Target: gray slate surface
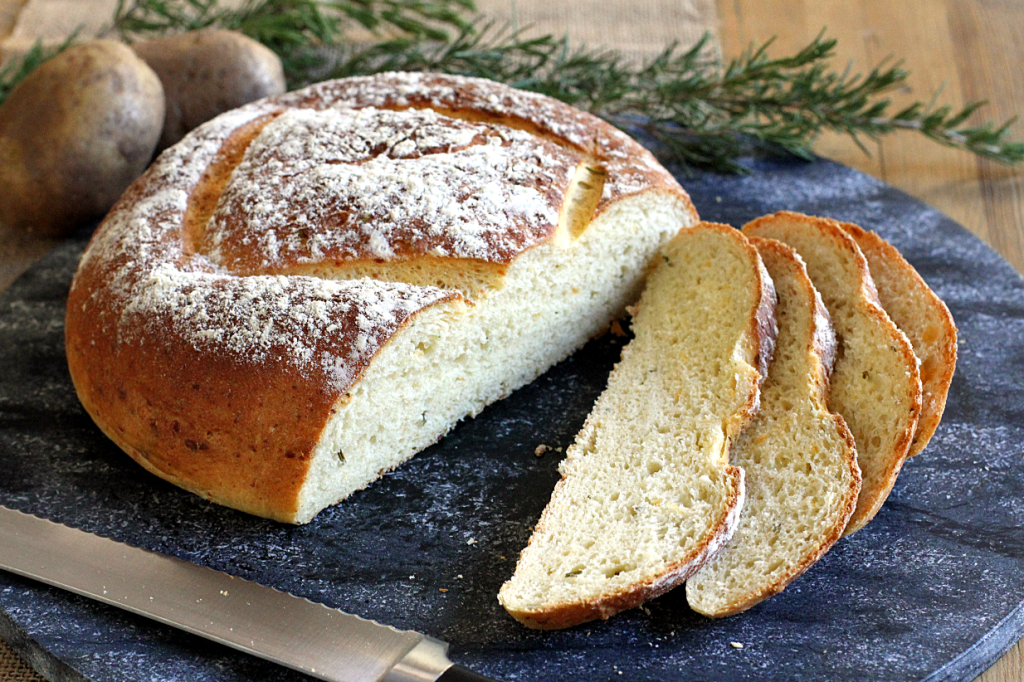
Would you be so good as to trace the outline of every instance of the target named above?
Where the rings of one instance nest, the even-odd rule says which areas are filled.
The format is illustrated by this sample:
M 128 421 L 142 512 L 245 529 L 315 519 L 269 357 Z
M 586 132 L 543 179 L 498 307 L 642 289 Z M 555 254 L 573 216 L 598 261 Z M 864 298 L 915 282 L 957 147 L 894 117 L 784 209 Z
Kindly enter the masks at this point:
M 960 360 L 943 424 L 926 452 L 909 462 L 882 512 L 866 529 L 843 541 L 785 592 L 737 617 L 712 622 L 689 611 L 682 589 L 612 620 L 552 634 L 524 630 L 502 611 L 495 598 L 557 480 L 558 455 L 533 456 L 536 445 L 567 446 L 579 429 L 623 343 L 613 337 L 597 340 L 529 386 L 459 427 L 438 444 L 305 527 L 289 527 L 210 505 L 144 472 L 102 436 L 78 405 L 63 359 L 64 295 L 87 236 L 67 242 L 18 281 L 0 303 L 0 503 L 222 570 L 399 627 L 416 629 L 451 642 L 453 660 L 501 680 L 959 680 L 970 681 L 1024 633 L 1024 283 L 1010 266 L 954 222 L 881 182 L 829 162 L 751 161 L 751 176 L 682 178 L 704 219 L 737 224 L 782 208 L 852 220 L 891 239 L 949 305 L 960 329 Z M 54 680 L 299 680 L 299 675 L 137 617 L 0 572 L 0 634 Z

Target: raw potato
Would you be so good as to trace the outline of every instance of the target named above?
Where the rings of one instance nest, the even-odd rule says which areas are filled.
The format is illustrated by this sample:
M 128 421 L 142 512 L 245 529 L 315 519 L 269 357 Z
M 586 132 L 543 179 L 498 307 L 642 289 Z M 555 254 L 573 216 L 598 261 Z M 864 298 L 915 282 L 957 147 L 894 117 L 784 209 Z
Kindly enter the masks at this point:
M 205 29 L 134 44 L 133 49 L 157 74 L 163 84 L 167 100 L 166 118 L 160 144 L 161 149 L 173 145 L 192 129 L 222 113 L 264 97 L 283 93 L 286 88 L 282 65 L 279 58 L 265 46 L 237 32 L 217 29 Z
M 72 47 L 40 66 L 12 91 L 0 110 L 0 223 L 50 235 L 67 234 L 82 222 L 103 215 L 150 162 L 164 121 L 164 93 L 157 75 L 125 45 L 111 40 L 96 40 Z

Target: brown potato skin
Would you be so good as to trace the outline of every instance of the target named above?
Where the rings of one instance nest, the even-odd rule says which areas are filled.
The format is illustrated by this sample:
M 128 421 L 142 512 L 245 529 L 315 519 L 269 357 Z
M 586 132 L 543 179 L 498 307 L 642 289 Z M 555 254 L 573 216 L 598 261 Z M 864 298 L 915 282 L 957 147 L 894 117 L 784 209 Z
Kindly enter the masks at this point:
M 192 129 L 222 113 L 265 97 L 285 93 L 286 87 L 282 64 L 276 54 L 258 42 L 238 32 L 218 29 L 204 29 L 133 44 L 132 48 L 158 75 L 164 87 L 167 105 L 164 127 L 159 145 L 160 150 L 173 145 Z
M 71 48 L 44 63 L 17 86 L 0 109 L 0 223 L 44 235 L 61 236 L 74 230 L 80 223 L 102 216 L 149 164 L 163 125 L 164 101 L 162 85 L 154 72 L 125 45 L 111 40 L 93 40 Z

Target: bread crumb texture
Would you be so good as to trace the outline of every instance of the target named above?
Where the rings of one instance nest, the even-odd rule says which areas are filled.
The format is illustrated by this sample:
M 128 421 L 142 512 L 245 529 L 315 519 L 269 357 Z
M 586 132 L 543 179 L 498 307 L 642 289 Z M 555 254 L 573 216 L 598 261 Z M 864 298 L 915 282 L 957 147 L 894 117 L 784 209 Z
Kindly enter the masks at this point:
M 843 417 L 854 437 L 862 476 L 862 486 L 857 506 L 846 530 L 847 535 L 861 528 L 874 517 L 886 499 L 908 453 L 920 414 L 922 393 L 917 361 L 910 343 L 882 308 L 865 257 L 855 242 L 838 223 L 832 220 L 787 212 L 781 212 L 752 221 L 742 229 L 749 236 L 772 238 L 792 246 L 806 263 L 809 275 L 831 316 L 838 342 L 836 363 L 831 382 L 830 407 Z
M 601 121 L 552 99 L 481 80 L 430 74 L 386 74 L 320 84 L 241 107 L 199 127 L 159 157 L 110 212 L 84 256 L 68 299 L 67 333 L 69 366 L 82 403 L 106 434 L 148 470 L 216 502 L 283 521 L 304 522 L 437 440 L 459 421 L 531 380 L 603 329 L 639 294 L 651 257 L 678 229 L 696 223 L 696 213 L 683 190 L 643 147 Z
M 944 303 L 930 288 L 924 280 L 893 246 L 874 233 L 852 224 L 842 223 L 842 227 L 855 240 L 867 259 L 880 303 L 892 320 L 908 338 L 920 363 L 919 368 L 922 385 L 922 404 L 921 413 L 908 456 L 915 456 L 924 450 L 941 420 L 948 392 L 955 370 L 957 354 L 957 331 L 952 315 Z
M 835 350 L 835 338 L 828 314 L 807 274 L 803 263 L 793 250 L 777 241 L 753 238 L 776 287 L 778 336 L 775 351 L 761 394 L 761 409 L 733 446 L 730 461 L 745 471 L 746 497 L 737 530 L 721 552 L 686 583 L 686 594 L 691 607 L 702 614 L 718 617 L 737 613 L 780 591 L 820 557 L 839 539 L 855 506 L 860 487 L 860 476 L 853 439 L 842 418 L 827 410 L 828 379 Z
M 635 337 L 626 347 L 604 390 L 560 468 L 562 476 L 511 579 L 501 589 L 499 599 L 508 611 L 527 626 L 544 629 L 566 627 L 631 608 L 674 587 L 696 570 L 731 534 L 743 497 L 742 471 L 728 464 L 728 447 L 757 407 L 760 356 L 772 354 L 774 291 L 754 248 L 734 228 L 704 224 L 683 231 L 662 250 L 632 321 Z

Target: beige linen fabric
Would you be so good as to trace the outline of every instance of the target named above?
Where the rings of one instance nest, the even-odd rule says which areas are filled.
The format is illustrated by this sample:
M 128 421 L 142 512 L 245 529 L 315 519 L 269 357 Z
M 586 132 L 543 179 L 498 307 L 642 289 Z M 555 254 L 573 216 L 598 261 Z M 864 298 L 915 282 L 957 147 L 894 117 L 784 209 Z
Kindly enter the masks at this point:
M 614 49 L 633 59 L 652 57 L 674 40 L 683 46 L 691 46 L 706 32 L 717 34 L 717 6 L 713 0 L 575 0 L 568 2 L 545 0 L 477 0 L 476 4 L 482 14 L 509 23 L 512 27 L 569 37 L 573 45 L 585 44 L 589 47 Z

